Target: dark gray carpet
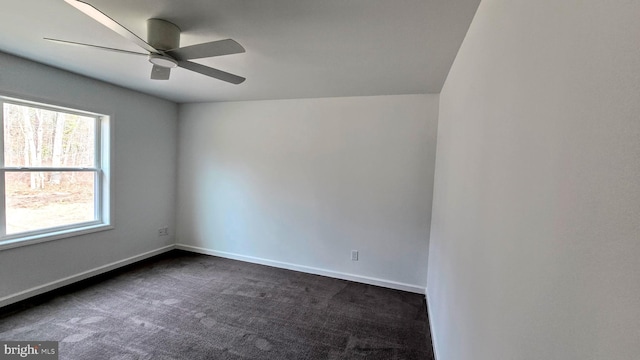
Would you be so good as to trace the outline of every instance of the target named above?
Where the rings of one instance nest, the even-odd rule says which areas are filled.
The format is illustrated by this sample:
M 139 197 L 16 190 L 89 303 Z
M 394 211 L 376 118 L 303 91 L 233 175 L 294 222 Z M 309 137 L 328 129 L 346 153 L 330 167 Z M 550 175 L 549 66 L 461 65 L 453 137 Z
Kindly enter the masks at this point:
M 60 340 L 60 359 L 108 359 L 112 360 L 153 359 L 433 359 L 425 303 L 422 295 L 209 256 L 174 251 L 167 255 L 135 265 L 89 282 L 13 306 L 0 309 L 0 340 Z

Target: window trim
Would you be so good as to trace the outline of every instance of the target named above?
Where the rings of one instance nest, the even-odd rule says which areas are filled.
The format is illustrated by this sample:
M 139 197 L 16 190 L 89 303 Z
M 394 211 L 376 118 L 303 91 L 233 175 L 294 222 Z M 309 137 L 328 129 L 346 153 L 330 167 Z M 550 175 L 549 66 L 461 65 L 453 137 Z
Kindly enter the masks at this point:
M 96 123 L 95 132 L 95 160 L 94 167 L 89 168 L 47 167 L 6 167 L 0 166 L 0 185 L 4 188 L 4 172 L 59 171 L 89 171 L 94 173 L 95 219 L 91 221 L 66 225 L 9 235 L 4 234 L 0 239 L 0 251 L 8 249 L 93 233 L 113 229 L 114 210 L 113 203 L 113 196 L 112 161 L 114 148 L 113 143 L 113 116 L 102 112 L 86 110 L 79 110 L 80 106 L 51 104 L 55 101 L 44 99 L 36 99 L 21 95 L 15 94 L 0 93 L 0 107 L 7 103 L 23 106 L 30 106 L 53 111 L 57 111 L 95 118 Z M 4 210 L 5 204 L 5 195 L 3 190 L 0 194 L 0 205 Z M 4 119 L 0 123 L 0 135 L 4 140 Z M 4 164 L 4 149 L 0 149 L 0 165 Z M 0 224 L 5 229 L 6 214 L 0 217 Z M 0 119 L 5 115 L 1 112 Z

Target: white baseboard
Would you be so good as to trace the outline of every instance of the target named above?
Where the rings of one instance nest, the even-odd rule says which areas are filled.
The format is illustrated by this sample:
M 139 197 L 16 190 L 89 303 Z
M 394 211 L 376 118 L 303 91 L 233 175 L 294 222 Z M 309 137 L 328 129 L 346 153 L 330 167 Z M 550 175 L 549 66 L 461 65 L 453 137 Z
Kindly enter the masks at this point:
M 438 349 L 437 347 L 438 343 L 436 340 L 436 334 L 435 330 L 433 326 L 433 320 L 431 315 L 433 314 L 430 310 L 430 304 L 428 292 L 428 289 L 425 289 L 425 297 L 428 315 L 429 321 L 430 332 L 431 336 L 434 355 L 435 360 L 439 360 L 438 353 Z
M 167 246 L 140 254 L 86 271 L 32 288 L 10 295 L 0 298 L 0 307 L 8 305 L 64 286 L 116 269 L 145 259 L 174 249 L 176 245 L 169 245 Z
M 425 294 L 425 288 L 421 286 L 403 283 L 381 279 L 318 268 L 295 264 L 255 257 L 203 248 L 184 244 L 176 244 L 176 249 L 197 253 L 221 257 L 280 268 L 292 270 L 307 273 L 357 282 L 416 293 L 421 294 Z

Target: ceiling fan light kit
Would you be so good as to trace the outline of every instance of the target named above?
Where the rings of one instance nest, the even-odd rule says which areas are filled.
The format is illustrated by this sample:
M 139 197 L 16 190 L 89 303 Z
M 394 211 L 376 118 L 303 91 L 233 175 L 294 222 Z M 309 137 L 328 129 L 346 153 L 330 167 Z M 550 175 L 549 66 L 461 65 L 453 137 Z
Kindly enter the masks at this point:
M 174 68 L 178 66 L 178 62 L 170 57 L 159 54 L 150 54 L 148 57 L 149 62 L 153 64 L 154 65 L 159 66 L 165 68 Z
M 45 40 L 71 45 L 81 46 L 136 55 L 148 55 L 148 60 L 152 64 L 151 79 L 156 80 L 168 80 L 170 76 L 170 69 L 178 67 L 234 84 L 241 84 L 245 78 L 200 64 L 188 61 L 192 59 L 205 58 L 246 52 L 244 48 L 232 39 L 228 39 L 187 46 L 180 49 L 180 28 L 171 22 L 161 19 L 147 19 L 147 41 L 145 41 L 110 17 L 88 3 L 78 0 L 63 0 L 108 28 L 137 45 L 148 52 L 147 54 L 89 44 L 50 38 L 45 38 Z

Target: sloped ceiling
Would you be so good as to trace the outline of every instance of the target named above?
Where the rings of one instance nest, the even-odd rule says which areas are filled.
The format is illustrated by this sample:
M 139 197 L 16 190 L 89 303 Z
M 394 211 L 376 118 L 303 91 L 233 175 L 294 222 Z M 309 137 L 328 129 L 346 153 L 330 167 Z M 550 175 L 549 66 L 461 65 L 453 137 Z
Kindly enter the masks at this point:
M 56 67 L 177 102 L 193 102 L 430 93 L 439 93 L 480 0 L 145 0 L 85 0 L 140 36 L 146 39 L 146 19 L 161 18 L 175 23 L 182 29 L 181 46 L 229 38 L 236 40 L 246 49 L 246 53 L 196 60 L 203 64 L 246 77 L 246 81 L 239 85 L 233 85 L 181 69 L 174 70 L 169 81 L 150 81 L 151 64 L 143 57 L 58 44 L 45 41 L 43 36 L 137 51 L 137 47 L 61 0 L 4 0 L 0 12 L 0 51 L 20 56 Z

